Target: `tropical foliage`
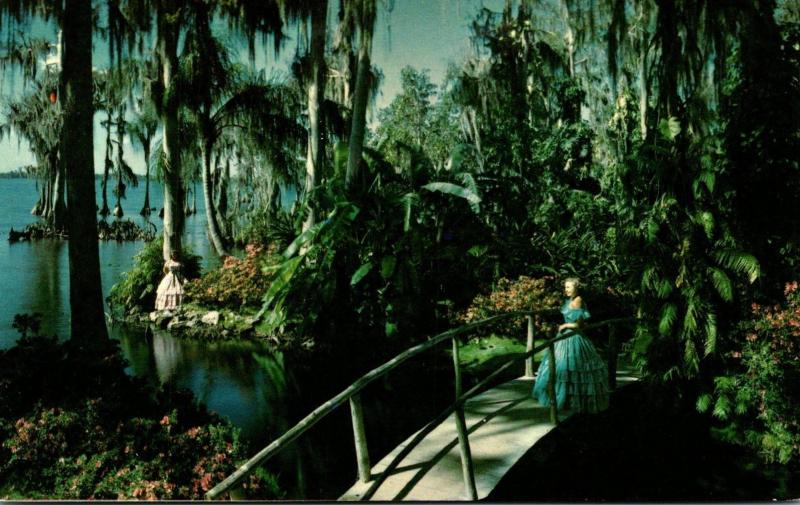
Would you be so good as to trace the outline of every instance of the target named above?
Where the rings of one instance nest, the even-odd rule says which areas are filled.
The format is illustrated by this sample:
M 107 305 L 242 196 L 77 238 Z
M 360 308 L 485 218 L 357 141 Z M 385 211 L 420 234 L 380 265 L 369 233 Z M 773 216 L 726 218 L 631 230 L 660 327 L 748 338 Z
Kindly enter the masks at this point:
M 698 409 L 708 411 L 721 421 L 718 431 L 727 442 L 753 447 L 768 460 L 781 463 L 797 462 L 800 457 L 800 417 L 800 388 L 797 381 L 800 376 L 800 294 L 795 281 L 785 285 L 785 301 L 780 305 L 766 307 L 753 303 L 750 318 L 739 325 L 736 335 L 744 345 L 728 352 L 726 358 L 730 363 L 730 373 L 715 378 L 713 394 L 703 394 L 698 400 Z
M 778 304 L 785 281 L 800 277 L 798 211 L 800 127 L 800 13 L 791 1 L 718 2 L 707 0 L 537 0 L 507 1 L 498 12 L 480 7 L 471 25 L 472 51 L 449 68 L 442 84 L 433 83 L 427 71 L 408 67 L 401 70 L 400 91 L 369 125 L 367 112 L 380 87 L 381 72 L 371 62 L 376 18 L 394 2 L 347 0 L 337 2 L 109 0 L 98 32 L 108 40 L 111 65 L 94 73 L 94 110 L 102 112 L 106 143 L 103 179 L 116 175 L 117 217 L 121 215 L 126 182 L 134 181 L 122 149 L 127 135 L 143 148 L 149 171 L 164 182 L 163 240 L 147 245 L 130 274 L 111 291 L 116 306 L 150 309 L 164 258 L 181 252 L 187 277 L 198 273 L 197 260 L 181 245 L 191 183 L 201 179 L 209 239 L 224 263 L 187 287 L 190 298 L 207 305 L 259 307 L 258 328 L 277 339 L 289 333 L 318 341 L 323 352 L 363 345 L 370 363 L 445 326 L 502 311 L 555 305 L 556 283 L 571 275 L 583 278 L 594 311 L 637 318 L 626 347 L 647 378 L 657 382 L 693 383 L 704 395 L 699 405 L 727 423 L 722 433 L 741 434 L 769 458 L 792 462 L 797 456 L 795 421 L 784 408 L 792 405 L 794 288 L 788 291 L 785 307 L 749 314 L 746 307 Z M 66 163 L 75 152 L 63 146 L 81 117 L 73 99 L 53 106 L 46 94 L 57 74 L 36 75 L 36 59 L 49 45 L 17 36 L 2 62 L 24 70 L 28 83 L 22 99 L 7 103 L 2 135 L 13 130 L 32 144 L 42 189 L 39 212 L 58 217 Z M 257 42 L 277 55 L 287 29 L 299 34 L 290 73 L 255 73 Z M 19 20 L 40 16 L 69 28 L 71 19 L 60 9 L 22 0 L 0 8 L 0 15 Z M 77 64 L 64 63 L 58 87 L 75 92 Z M 237 61 L 237 48 L 247 45 L 250 62 Z M 78 42 L 92 44 L 89 28 Z M 101 213 L 108 211 L 105 181 Z

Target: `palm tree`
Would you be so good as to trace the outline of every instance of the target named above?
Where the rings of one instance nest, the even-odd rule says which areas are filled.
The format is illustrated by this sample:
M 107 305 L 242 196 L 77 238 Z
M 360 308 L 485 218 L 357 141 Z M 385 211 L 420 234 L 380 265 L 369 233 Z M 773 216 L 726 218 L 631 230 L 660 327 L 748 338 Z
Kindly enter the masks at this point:
M 229 239 L 224 235 L 217 206 L 214 199 L 215 187 L 212 177 L 218 171 L 213 167 L 218 143 L 222 135 L 230 128 L 243 128 L 247 134 L 254 135 L 270 132 L 276 134 L 279 138 L 293 135 L 297 128 L 293 121 L 276 113 L 276 106 L 269 101 L 271 91 L 269 86 L 252 79 L 237 82 L 239 71 L 230 63 L 229 50 L 210 32 L 211 10 L 204 4 L 194 4 L 190 17 L 191 28 L 187 33 L 182 59 L 180 88 L 195 118 L 200 139 L 203 164 L 201 171 L 209 237 L 220 256 L 226 254 Z M 256 133 L 258 127 L 262 133 Z
M 181 144 L 178 136 L 180 97 L 175 91 L 174 82 L 179 67 L 178 54 L 178 42 L 183 10 L 176 0 L 157 0 L 156 27 L 157 50 L 161 66 L 163 102 L 159 103 L 159 113 L 163 130 L 162 134 L 164 195 L 163 202 L 164 206 L 163 229 L 164 238 L 163 256 L 166 261 L 174 252 L 178 253 L 182 252 L 181 239 L 185 218 L 183 205 L 184 197 L 181 157 Z

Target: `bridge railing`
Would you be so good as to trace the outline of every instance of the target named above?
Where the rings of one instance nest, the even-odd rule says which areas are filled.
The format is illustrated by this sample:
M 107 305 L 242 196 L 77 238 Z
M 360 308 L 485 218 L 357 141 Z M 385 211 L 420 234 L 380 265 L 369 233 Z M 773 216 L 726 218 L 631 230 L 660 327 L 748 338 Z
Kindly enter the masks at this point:
M 525 359 L 526 376 L 533 377 L 533 356 L 546 348 L 554 357 L 554 343 L 573 335 L 576 331 L 568 330 L 534 347 L 535 331 L 534 316 L 558 314 L 556 309 L 520 311 L 501 314 L 477 321 L 446 331 L 404 351 L 382 365 L 365 374 L 341 392 L 315 409 L 282 435 L 252 457 L 235 471 L 205 494 L 205 499 L 213 500 L 228 492 L 236 492 L 240 483 L 256 469 L 337 408 L 348 402 L 350 407 L 353 429 L 359 480 L 365 483 L 371 481 L 371 471 L 361 404 L 360 393 L 365 387 L 409 359 L 438 345 L 447 340 L 451 340 L 455 379 L 455 401 L 414 436 L 374 482 L 361 499 L 369 499 L 384 480 L 406 455 L 431 431 L 454 412 L 459 442 L 466 495 L 471 499 L 477 499 L 472 461 L 464 414 L 464 403 L 502 373 Z M 527 318 L 527 339 L 526 352 L 510 359 L 466 392 L 462 392 L 458 337 L 493 323 L 520 317 Z M 557 407 L 555 403 L 555 361 L 550 358 L 550 368 L 549 395 L 551 399 L 550 416 L 553 423 L 558 421 Z M 616 340 L 614 331 L 609 331 L 609 377 L 612 388 L 616 367 Z M 631 322 L 633 318 L 619 318 L 582 326 L 581 332 L 605 326 L 611 326 L 625 322 Z

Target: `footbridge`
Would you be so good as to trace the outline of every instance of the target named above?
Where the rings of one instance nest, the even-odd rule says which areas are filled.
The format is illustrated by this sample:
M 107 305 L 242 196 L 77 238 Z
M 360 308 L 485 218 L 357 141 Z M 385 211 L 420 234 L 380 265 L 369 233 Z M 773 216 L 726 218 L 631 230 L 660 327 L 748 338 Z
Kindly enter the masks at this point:
M 530 395 L 534 377 L 533 356 L 542 350 L 553 353 L 555 342 L 573 335 L 571 329 L 536 345 L 534 317 L 558 314 L 553 309 L 507 313 L 474 322 L 442 333 L 399 354 L 389 361 L 365 374 L 340 393 L 321 405 L 205 494 L 208 500 L 227 496 L 237 498 L 242 481 L 256 469 L 333 411 L 347 403 L 351 412 L 358 481 L 338 499 L 347 501 L 388 500 L 475 500 L 487 497 L 506 472 L 541 438 L 573 412 L 558 410 L 556 404 L 541 405 Z M 411 358 L 445 343 L 451 343 L 454 372 L 454 402 L 447 408 L 373 466 L 369 460 L 360 393 L 364 388 Z M 503 319 L 527 318 L 527 347 L 525 353 L 514 355 L 469 390 L 463 392 L 459 354 L 459 338 Z M 637 379 L 628 366 L 617 367 L 619 350 L 617 335 L 619 326 L 631 323 L 633 318 L 618 318 L 584 326 L 583 333 L 608 326 L 607 356 L 611 389 Z M 500 375 L 521 366 L 524 361 L 524 376 L 493 387 Z M 551 368 L 549 387 L 553 399 L 555 370 Z M 550 367 L 556 366 L 551 358 Z

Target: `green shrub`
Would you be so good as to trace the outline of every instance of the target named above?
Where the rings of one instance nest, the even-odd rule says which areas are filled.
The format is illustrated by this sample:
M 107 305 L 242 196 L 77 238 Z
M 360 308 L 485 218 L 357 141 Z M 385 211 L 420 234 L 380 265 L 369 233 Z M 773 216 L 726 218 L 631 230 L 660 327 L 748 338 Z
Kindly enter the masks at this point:
M 242 259 L 231 256 L 226 257 L 223 263 L 219 268 L 209 271 L 201 277 L 187 283 L 185 287 L 185 293 L 188 299 L 201 304 L 217 307 L 239 308 L 243 305 L 256 307 L 260 305 L 263 297 L 268 288 L 271 275 L 263 272 L 263 264 L 272 260 L 277 254 L 274 247 L 266 248 L 250 244 L 246 248 L 246 256 Z
M 135 257 L 132 269 L 124 274 L 122 279 L 112 287 L 108 300 L 112 308 L 122 308 L 126 313 L 135 310 L 151 311 L 154 307 L 157 287 L 164 275 L 163 269 L 164 263 L 162 250 L 164 238 L 160 237 L 147 243 Z M 192 279 L 200 276 L 200 256 L 192 254 L 190 250 L 185 250 L 180 260 L 183 266 L 182 273 L 185 278 Z
M 726 441 L 756 448 L 767 462 L 800 464 L 800 294 L 797 281 L 785 285 L 786 302 L 781 306 L 766 307 L 752 304 L 752 318 L 739 326 L 740 334 L 744 343 L 740 351 L 734 350 L 728 353 L 733 374 L 716 377 L 714 395 L 701 395 L 698 401 L 698 410 L 709 411 L 724 423 L 724 427 L 716 432 Z
M 552 277 L 533 278 L 525 276 L 521 276 L 515 280 L 501 278 L 490 293 L 476 296 L 471 304 L 458 318 L 463 324 L 483 319 L 503 313 L 526 310 L 534 310 L 551 308 L 556 309 L 560 305 L 561 297 Z M 493 332 L 501 335 L 514 336 L 522 334 L 522 328 L 520 320 L 505 320 L 485 327 L 479 334 L 487 335 Z M 540 336 L 547 331 L 552 331 L 554 325 L 545 323 L 542 318 L 537 316 L 534 321 Z

